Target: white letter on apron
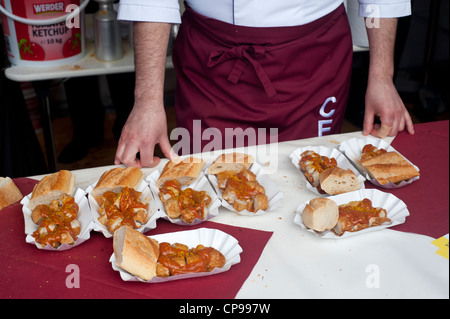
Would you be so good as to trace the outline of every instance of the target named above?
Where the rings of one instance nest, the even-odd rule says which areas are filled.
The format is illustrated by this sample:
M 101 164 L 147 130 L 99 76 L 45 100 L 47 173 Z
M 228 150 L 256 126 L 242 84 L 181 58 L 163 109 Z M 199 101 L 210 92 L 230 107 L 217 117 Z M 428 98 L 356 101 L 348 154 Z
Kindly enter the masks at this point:
M 322 117 L 329 118 L 333 116 L 335 112 L 335 109 L 332 109 L 330 112 L 326 113 L 325 108 L 329 102 L 331 102 L 336 103 L 337 101 L 335 97 L 329 97 L 324 103 L 321 108 L 319 112 Z M 329 119 L 330 120 L 320 120 L 318 123 L 318 135 L 319 137 L 323 136 L 323 133 L 326 132 L 330 131 L 332 129 L 329 127 L 325 127 L 323 126 L 332 124 L 333 120 Z

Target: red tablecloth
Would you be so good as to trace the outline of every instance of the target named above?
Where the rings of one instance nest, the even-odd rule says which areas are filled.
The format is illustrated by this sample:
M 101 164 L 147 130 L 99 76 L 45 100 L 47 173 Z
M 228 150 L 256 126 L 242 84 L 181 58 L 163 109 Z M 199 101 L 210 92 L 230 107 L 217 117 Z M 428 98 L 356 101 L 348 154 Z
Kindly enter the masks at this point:
M 206 227 L 219 229 L 235 237 L 239 242 L 244 251 L 241 255 L 241 263 L 235 265 L 228 271 L 218 275 L 194 279 L 181 280 L 162 284 L 147 284 L 122 281 L 118 273 L 112 269 L 109 259 L 113 252 L 111 239 L 105 239 L 101 233 L 92 232 L 91 239 L 76 248 L 63 252 L 53 252 L 43 251 L 25 242 L 24 221 L 20 202 L 0 211 L 0 298 L 182 298 L 234 298 L 256 263 L 272 233 L 206 222 L 195 227 Z M 418 181 L 399 189 L 387 190 L 405 202 L 411 214 L 404 224 L 394 227 L 395 230 L 427 235 L 436 238 L 449 233 L 449 121 L 415 125 L 416 133 L 413 137 L 406 133 L 400 133 L 391 145 L 420 168 L 421 176 Z M 73 264 L 80 268 L 80 288 L 67 289 L 66 280 L 71 273 L 66 271 L 66 267 Z M 156 229 L 145 233 L 149 235 L 184 230 L 185 227 L 175 225 L 163 220 L 158 220 Z M 24 195 L 30 193 L 37 181 L 25 178 L 14 179 Z M 375 186 L 366 181 L 367 188 Z
M 413 135 L 403 132 L 399 134 L 391 144 L 394 148 L 419 168 L 421 174 L 420 179 L 404 187 L 396 189 L 383 190 L 391 193 L 405 202 L 409 210 L 410 214 L 405 223 L 392 228 L 394 230 L 416 233 L 426 235 L 434 238 L 438 238 L 449 233 L 449 121 L 441 121 L 437 122 L 424 123 L 415 125 L 415 134 Z M 369 182 L 365 182 L 368 188 L 373 188 Z
M 24 223 L 21 204 L 19 202 L 1 211 L 0 216 L 0 298 L 76 298 L 80 299 L 105 298 L 125 298 L 182 299 L 186 298 L 190 299 L 203 298 L 201 299 L 234 298 L 259 258 L 272 233 L 208 222 L 188 228 L 193 229 L 202 227 L 218 229 L 223 231 L 236 238 L 243 250 L 240 263 L 232 266 L 230 270 L 221 274 L 193 279 L 186 279 L 159 284 L 148 284 L 137 282 L 124 282 L 120 277 L 119 273 L 112 269 L 109 259 L 113 252 L 112 239 L 107 239 L 100 233 L 92 232 L 89 240 L 73 249 L 62 252 L 56 252 L 40 250 L 34 246 L 25 242 Z M 164 220 L 157 220 L 157 228 L 146 233 L 148 236 L 164 233 L 186 230 L 186 227 L 174 225 Z M 80 288 L 67 289 L 66 280 L 73 270 L 65 270 L 68 265 L 78 265 L 80 272 Z M 37 181 L 25 177 L 13 180 L 24 195 L 30 193 Z

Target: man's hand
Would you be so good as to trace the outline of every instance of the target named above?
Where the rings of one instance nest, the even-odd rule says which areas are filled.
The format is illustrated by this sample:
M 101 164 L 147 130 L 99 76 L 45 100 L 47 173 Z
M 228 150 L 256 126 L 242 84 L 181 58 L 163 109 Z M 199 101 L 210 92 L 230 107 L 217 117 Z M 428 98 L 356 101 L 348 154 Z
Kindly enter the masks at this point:
M 363 134 L 366 135 L 370 134 L 382 138 L 389 136 L 395 136 L 397 133 L 406 129 L 410 134 L 414 134 L 414 130 L 412 120 L 393 83 L 394 65 L 394 49 L 397 25 L 397 19 L 393 18 L 379 18 L 379 25 L 370 27 L 366 19 L 367 32 L 369 41 L 370 53 L 370 60 L 368 84 L 365 101 L 365 114 L 363 126 Z M 379 117 L 381 124 L 374 124 L 375 117 Z
M 366 105 L 364 121 L 363 128 L 364 126 L 363 134 L 368 135 L 370 134 L 377 137 L 384 138 L 387 136 L 394 136 L 398 133 L 406 129 L 410 134 L 414 134 L 414 127 L 410 116 L 394 85 L 391 80 L 387 79 L 383 80 L 379 79 L 377 80 L 371 80 L 367 88 L 365 103 Z M 374 124 L 375 116 L 379 117 L 381 124 Z
M 154 149 L 156 144 L 159 144 L 162 151 L 166 157 L 171 158 L 174 156 L 168 137 L 167 132 L 166 115 L 163 109 L 159 112 L 152 112 L 144 107 L 139 107 L 135 105 L 122 131 L 115 157 L 115 165 L 123 163 L 127 166 L 140 167 L 153 167 L 159 164 L 160 158 L 154 156 Z M 137 157 L 138 152 L 141 155 Z

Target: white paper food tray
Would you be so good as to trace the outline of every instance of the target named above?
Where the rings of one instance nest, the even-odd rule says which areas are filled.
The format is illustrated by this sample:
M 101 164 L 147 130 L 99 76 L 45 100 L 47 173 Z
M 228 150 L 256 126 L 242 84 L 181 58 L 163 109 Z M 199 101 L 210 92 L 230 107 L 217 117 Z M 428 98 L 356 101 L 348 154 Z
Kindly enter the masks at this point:
M 257 216 L 262 215 L 275 210 L 279 208 L 282 203 L 283 195 L 280 191 L 276 184 L 270 179 L 269 175 L 265 174 L 263 167 L 258 163 L 254 162 L 250 168 L 250 170 L 256 175 L 256 179 L 260 185 L 264 187 L 269 202 L 269 206 L 267 210 L 259 210 L 256 212 L 249 212 L 248 210 L 244 210 L 239 212 L 233 208 L 233 205 L 229 204 L 222 196 L 222 192 L 220 188 L 219 190 L 217 176 L 213 174 L 207 174 L 209 180 L 213 186 L 222 202 L 222 206 L 240 215 L 247 216 Z
M 186 245 L 190 248 L 194 248 L 198 245 L 202 245 L 206 247 L 211 247 L 217 249 L 224 255 L 226 262 L 222 268 L 215 268 L 213 271 L 209 272 L 186 274 L 182 274 L 169 277 L 155 277 L 149 281 L 145 281 L 135 276 L 116 266 L 116 258 L 114 253 L 110 256 L 110 261 L 113 269 L 120 272 L 121 278 L 125 281 L 135 281 L 147 283 L 160 283 L 183 279 L 201 277 L 213 275 L 228 271 L 233 265 L 240 263 L 240 255 L 243 251 L 238 242 L 234 237 L 226 233 L 216 229 L 200 228 L 201 229 L 183 231 L 150 236 L 152 238 L 156 240 L 160 243 L 167 242 L 171 244 L 178 243 Z
M 404 223 L 409 214 L 409 212 L 405 203 L 392 194 L 386 193 L 376 189 L 365 189 L 329 197 L 328 198 L 334 201 L 339 205 L 347 204 L 352 201 L 359 201 L 367 198 L 371 200 L 373 207 L 378 207 L 386 209 L 387 217 L 392 221 L 389 223 L 385 223 L 382 225 L 368 228 L 355 232 L 345 232 L 342 236 L 338 236 L 331 231 L 318 232 L 308 228 L 304 224 L 302 218 L 302 213 L 306 205 L 310 201 L 302 203 L 298 208 L 293 222 L 309 232 L 313 233 L 320 238 L 335 239 L 339 239 L 351 237 L 363 234 L 364 233 L 376 231 Z
M 92 215 L 90 210 L 86 196 L 86 192 L 79 188 L 77 188 L 74 192 L 75 201 L 79 206 L 77 217 L 81 227 L 80 233 L 77 239 L 73 245 L 63 244 L 56 248 L 49 245 L 43 246 L 35 242 L 35 238 L 32 236 L 33 232 L 37 230 L 40 227 L 34 223 L 31 217 L 32 211 L 28 207 L 29 201 L 30 203 L 32 193 L 24 197 L 21 201 L 25 224 L 26 242 L 32 244 L 34 244 L 40 249 L 52 251 L 62 251 L 74 248 L 90 238 L 90 231 L 93 230 L 94 226 L 92 219 Z
M 360 189 L 365 189 L 364 183 L 366 179 L 351 163 L 339 150 L 333 148 L 329 148 L 324 146 L 308 146 L 299 148 L 292 152 L 289 157 L 290 157 L 293 164 L 298 170 L 304 181 L 306 185 L 307 189 L 316 194 L 322 196 L 331 196 L 328 194 L 323 194 L 318 191 L 317 188 L 312 186 L 304 175 L 299 165 L 299 162 L 301 158 L 301 154 L 306 151 L 310 150 L 322 156 L 325 156 L 329 158 L 335 158 L 337 162 L 339 168 L 347 170 L 348 169 L 353 171 L 357 177 L 360 184 Z
M 159 189 L 156 185 L 156 181 L 157 181 L 161 173 L 160 171 L 156 170 L 148 176 L 146 180 L 148 181 L 151 190 L 153 194 L 156 206 L 160 212 L 161 218 L 168 220 L 172 223 L 184 226 L 191 226 L 196 225 L 213 218 L 219 215 L 219 207 L 221 206 L 221 202 L 216 193 L 209 183 L 202 170 L 199 176 L 194 182 L 189 185 L 182 186 L 182 189 L 191 188 L 197 191 L 206 191 L 211 198 L 211 202 L 209 208 L 208 207 L 209 212 L 206 218 L 202 219 L 196 218 L 192 223 L 188 223 L 181 219 L 182 218 L 173 219 L 168 216 L 165 211 L 164 205 L 159 197 Z
M 156 228 L 156 220 L 160 218 L 160 214 L 158 210 L 154 199 L 148 184 L 144 179 L 136 189 L 139 192 L 141 192 L 141 199 L 143 203 L 148 203 L 148 219 L 146 223 L 140 227 L 135 229 L 142 233 L 152 229 Z M 88 198 L 93 219 L 94 223 L 94 230 L 98 232 L 102 232 L 105 237 L 110 238 L 114 235 L 97 219 L 101 216 L 98 211 L 99 210 L 99 206 L 96 200 L 91 194 L 96 185 L 98 181 L 91 185 L 87 188 Z
M 420 176 L 395 184 L 390 182 L 390 183 L 382 185 L 376 179 L 372 178 L 365 168 L 361 165 L 360 161 L 362 150 L 365 145 L 370 144 L 380 149 L 381 148 L 385 149 L 389 152 L 396 152 L 400 154 L 391 146 L 385 141 L 381 139 L 369 136 L 363 138 L 356 138 L 350 139 L 341 143 L 339 147 L 340 151 L 344 153 L 345 155 L 366 178 L 368 180 L 373 184 L 380 187 L 388 189 L 393 189 L 402 187 L 412 183 L 420 178 Z M 406 158 L 402 155 L 405 159 L 419 171 L 419 168 L 412 163 Z

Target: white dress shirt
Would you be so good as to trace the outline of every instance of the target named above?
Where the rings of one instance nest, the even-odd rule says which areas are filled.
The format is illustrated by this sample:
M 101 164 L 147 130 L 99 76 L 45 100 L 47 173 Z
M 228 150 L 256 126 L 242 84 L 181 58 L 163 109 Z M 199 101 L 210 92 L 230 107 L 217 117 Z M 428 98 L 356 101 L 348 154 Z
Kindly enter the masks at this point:
M 236 25 L 254 27 L 273 27 L 303 25 L 322 17 L 336 9 L 345 0 L 187 0 L 186 3 L 195 11 L 205 16 Z M 179 0 L 120 0 L 118 14 L 120 20 L 181 23 Z M 386 18 L 406 16 L 411 14 L 411 7 L 410 0 L 359 0 L 360 6 L 359 15 Z

